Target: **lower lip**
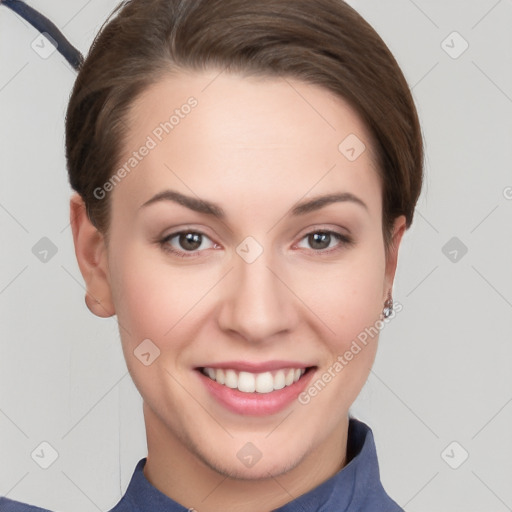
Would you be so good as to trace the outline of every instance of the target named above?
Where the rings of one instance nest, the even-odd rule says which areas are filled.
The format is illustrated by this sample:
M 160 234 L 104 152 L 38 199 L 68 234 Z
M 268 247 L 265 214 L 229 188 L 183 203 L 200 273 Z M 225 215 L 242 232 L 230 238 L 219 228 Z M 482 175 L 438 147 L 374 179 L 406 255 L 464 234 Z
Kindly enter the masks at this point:
M 203 374 L 200 370 L 196 370 L 207 389 L 217 401 L 229 410 L 238 414 L 257 416 L 262 416 L 274 414 L 284 409 L 293 402 L 306 387 L 312 378 L 315 372 L 315 368 L 310 368 L 298 381 L 289 386 L 267 393 L 257 393 L 259 392 L 248 393 L 242 392 L 235 388 L 230 388 L 215 381 Z

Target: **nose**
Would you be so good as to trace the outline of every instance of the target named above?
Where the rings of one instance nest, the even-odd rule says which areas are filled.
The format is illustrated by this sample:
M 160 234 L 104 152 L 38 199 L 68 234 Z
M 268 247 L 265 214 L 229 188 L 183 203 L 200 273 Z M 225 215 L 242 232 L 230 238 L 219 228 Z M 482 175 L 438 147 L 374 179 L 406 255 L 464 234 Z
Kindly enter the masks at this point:
M 293 295 L 293 286 L 287 282 L 287 273 L 272 261 L 270 251 L 265 251 L 253 262 L 249 263 L 235 253 L 234 258 L 234 267 L 227 277 L 226 289 L 220 309 L 218 319 L 219 327 L 226 332 L 236 333 L 247 341 L 253 343 L 263 343 L 275 341 L 277 335 L 283 335 L 293 330 L 297 323 L 299 317 L 297 305 L 300 301 Z

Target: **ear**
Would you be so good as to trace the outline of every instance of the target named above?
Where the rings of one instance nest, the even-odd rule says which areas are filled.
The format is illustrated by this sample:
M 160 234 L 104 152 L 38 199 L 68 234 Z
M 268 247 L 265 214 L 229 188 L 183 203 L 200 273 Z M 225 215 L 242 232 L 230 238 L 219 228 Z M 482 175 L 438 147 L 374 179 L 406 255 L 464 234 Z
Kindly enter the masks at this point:
M 104 318 L 113 316 L 115 312 L 109 279 L 107 252 L 104 237 L 90 221 L 86 211 L 85 203 L 79 194 L 75 193 L 70 200 L 70 221 L 72 229 L 75 252 L 78 264 L 86 285 L 86 294 L 85 301 L 90 311 L 97 316 Z
M 398 257 L 398 253 L 402 238 L 406 230 L 406 217 L 402 215 L 395 219 L 393 230 L 391 245 L 387 256 L 383 294 L 383 300 L 385 301 L 392 290 L 397 265 Z

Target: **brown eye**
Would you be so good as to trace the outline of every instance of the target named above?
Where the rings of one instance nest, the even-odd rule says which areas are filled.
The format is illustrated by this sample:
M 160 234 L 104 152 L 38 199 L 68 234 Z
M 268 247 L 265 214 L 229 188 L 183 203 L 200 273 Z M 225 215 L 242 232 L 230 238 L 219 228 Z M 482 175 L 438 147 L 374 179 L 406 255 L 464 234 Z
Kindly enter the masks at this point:
M 188 251 L 193 251 L 198 249 L 201 245 L 202 239 L 202 235 L 197 233 L 183 233 L 178 235 L 178 242 L 180 247 Z
M 308 234 L 308 241 L 313 249 L 317 249 L 322 250 L 328 248 L 330 244 L 331 240 L 331 234 L 324 232 L 320 232 L 316 233 Z
M 201 251 L 207 249 L 208 247 L 202 247 L 204 240 L 210 240 L 208 236 L 200 232 L 190 231 L 180 231 L 182 232 L 173 233 L 160 240 L 159 243 L 163 250 L 181 257 L 193 257 L 198 256 Z M 211 243 L 213 247 L 215 244 Z
M 312 249 L 319 254 L 330 253 L 355 244 L 354 243 L 353 239 L 347 235 L 342 234 L 334 231 L 324 230 L 319 230 L 317 231 L 311 232 L 304 236 L 302 240 L 306 240 L 308 248 Z

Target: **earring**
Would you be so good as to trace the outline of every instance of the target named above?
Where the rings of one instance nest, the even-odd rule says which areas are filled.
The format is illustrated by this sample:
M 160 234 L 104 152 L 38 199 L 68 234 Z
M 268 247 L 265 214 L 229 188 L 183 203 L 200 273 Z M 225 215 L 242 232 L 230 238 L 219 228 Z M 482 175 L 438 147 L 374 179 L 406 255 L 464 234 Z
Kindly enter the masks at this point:
M 388 292 L 388 297 L 384 304 L 384 307 L 382 312 L 382 316 L 383 318 L 387 318 L 392 314 L 393 308 L 393 302 L 391 294 L 391 291 Z

